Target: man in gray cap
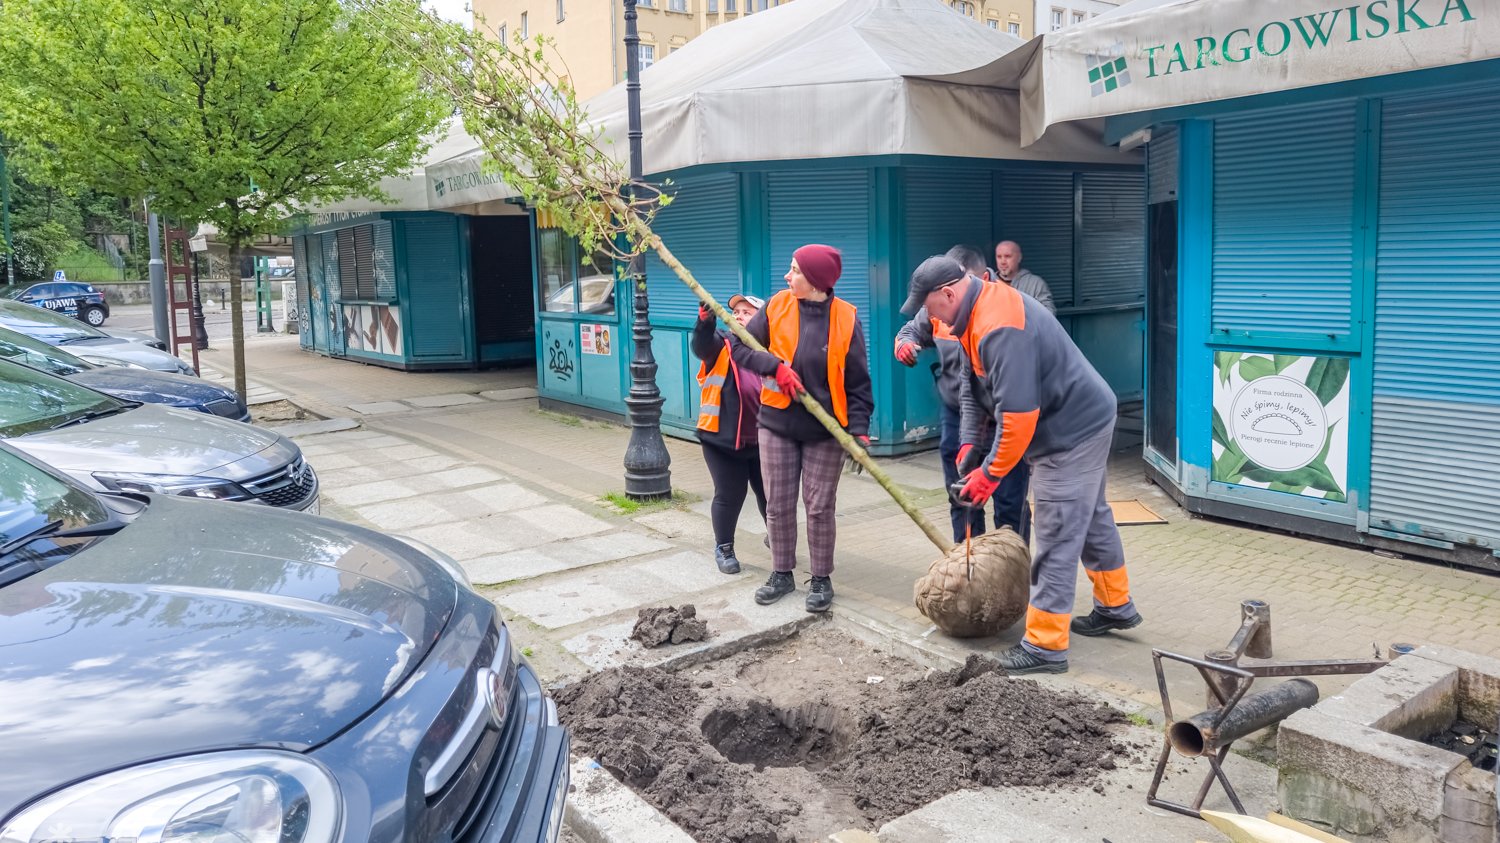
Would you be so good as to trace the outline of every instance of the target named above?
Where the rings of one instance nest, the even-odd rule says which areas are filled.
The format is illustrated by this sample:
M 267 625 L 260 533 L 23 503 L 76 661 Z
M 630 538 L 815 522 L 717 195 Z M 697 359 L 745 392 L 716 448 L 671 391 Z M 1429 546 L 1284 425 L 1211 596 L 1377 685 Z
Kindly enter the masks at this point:
M 993 417 L 998 431 L 981 460 L 964 478 L 960 496 L 976 504 L 991 497 L 1002 479 L 1023 459 L 1030 463 L 1036 506 L 1034 525 L 1036 545 L 1024 639 L 997 659 L 1009 674 L 1066 672 L 1070 631 L 1090 637 L 1138 626 L 1142 620 L 1131 599 L 1119 533 L 1105 495 L 1107 466 L 1117 409 L 1114 394 L 1044 305 L 1008 285 L 985 284 L 946 255 L 927 259 L 913 274 L 903 313 L 913 314 L 923 307 L 959 339 L 975 377 L 964 381 L 959 441 L 979 450 L 983 423 Z M 1076 581 L 1076 565 L 1081 561 L 1093 585 L 1094 609 L 1089 615 L 1070 619 Z

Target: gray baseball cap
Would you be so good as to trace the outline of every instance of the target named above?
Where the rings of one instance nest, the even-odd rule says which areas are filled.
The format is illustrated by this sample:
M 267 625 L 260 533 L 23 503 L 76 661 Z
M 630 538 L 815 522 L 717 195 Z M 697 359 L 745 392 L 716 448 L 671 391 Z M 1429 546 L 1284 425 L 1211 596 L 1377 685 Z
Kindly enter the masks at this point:
M 967 272 L 959 262 L 949 257 L 940 255 L 927 258 L 913 273 L 910 281 L 908 298 L 900 310 L 904 315 L 913 316 L 923 307 L 929 294 L 936 290 L 954 283 L 966 277 Z

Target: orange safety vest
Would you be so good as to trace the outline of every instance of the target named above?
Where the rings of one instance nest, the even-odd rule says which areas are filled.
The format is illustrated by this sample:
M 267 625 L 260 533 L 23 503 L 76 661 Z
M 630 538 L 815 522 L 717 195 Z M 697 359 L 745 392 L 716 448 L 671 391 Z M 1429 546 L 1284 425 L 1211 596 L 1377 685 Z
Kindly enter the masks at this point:
M 731 372 L 731 357 L 727 340 L 711 369 L 704 360 L 701 364 L 696 378 L 701 388 L 700 403 L 700 412 L 697 423 L 697 429 L 718 433 L 719 428 L 723 387 Z
M 837 298 L 830 298 L 830 307 L 827 362 L 827 377 L 833 404 L 833 412 L 841 425 L 848 426 L 847 397 L 845 393 L 844 375 L 846 359 L 851 346 L 857 310 L 852 304 Z M 800 315 L 797 298 L 788 290 L 783 290 L 772 297 L 765 307 L 770 334 L 769 352 L 789 365 L 793 361 L 800 336 Z M 785 410 L 791 405 L 791 399 L 779 390 L 773 377 L 764 377 L 761 398 L 763 404 Z
M 1021 294 L 1007 284 L 984 283 L 975 301 L 965 330 L 959 338 L 971 362 L 975 374 L 981 377 L 986 375 L 985 365 L 978 355 L 979 342 L 990 332 L 1004 328 L 1025 328 L 1024 306 Z

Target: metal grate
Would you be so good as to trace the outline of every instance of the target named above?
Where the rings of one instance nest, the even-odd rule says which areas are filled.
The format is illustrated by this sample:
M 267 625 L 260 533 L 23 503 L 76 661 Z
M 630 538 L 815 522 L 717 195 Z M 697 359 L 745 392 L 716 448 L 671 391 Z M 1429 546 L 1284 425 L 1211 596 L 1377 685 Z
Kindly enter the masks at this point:
M 287 466 L 242 484 L 250 492 L 260 501 L 269 505 L 279 507 L 294 506 L 303 502 L 311 495 L 316 486 L 316 475 L 311 467 L 300 457 Z

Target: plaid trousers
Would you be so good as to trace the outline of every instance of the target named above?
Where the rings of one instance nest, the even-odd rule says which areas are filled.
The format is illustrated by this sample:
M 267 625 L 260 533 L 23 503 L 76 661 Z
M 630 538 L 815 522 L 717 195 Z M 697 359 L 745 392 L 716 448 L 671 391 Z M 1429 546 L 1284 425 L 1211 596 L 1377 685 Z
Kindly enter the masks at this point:
M 833 557 L 836 534 L 835 518 L 837 487 L 842 472 L 844 451 L 832 438 L 811 442 L 803 442 L 782 437 L 762 427 L 759 431 L 762 473 L 766 497 L 766 519 L 775 571 L 790 572 L 796 568 L 797 532 L 797 498 L 800 486 L 808 520 L 807 530 L 812 574 L 816 576 L 830 576 L 834 567 Z

